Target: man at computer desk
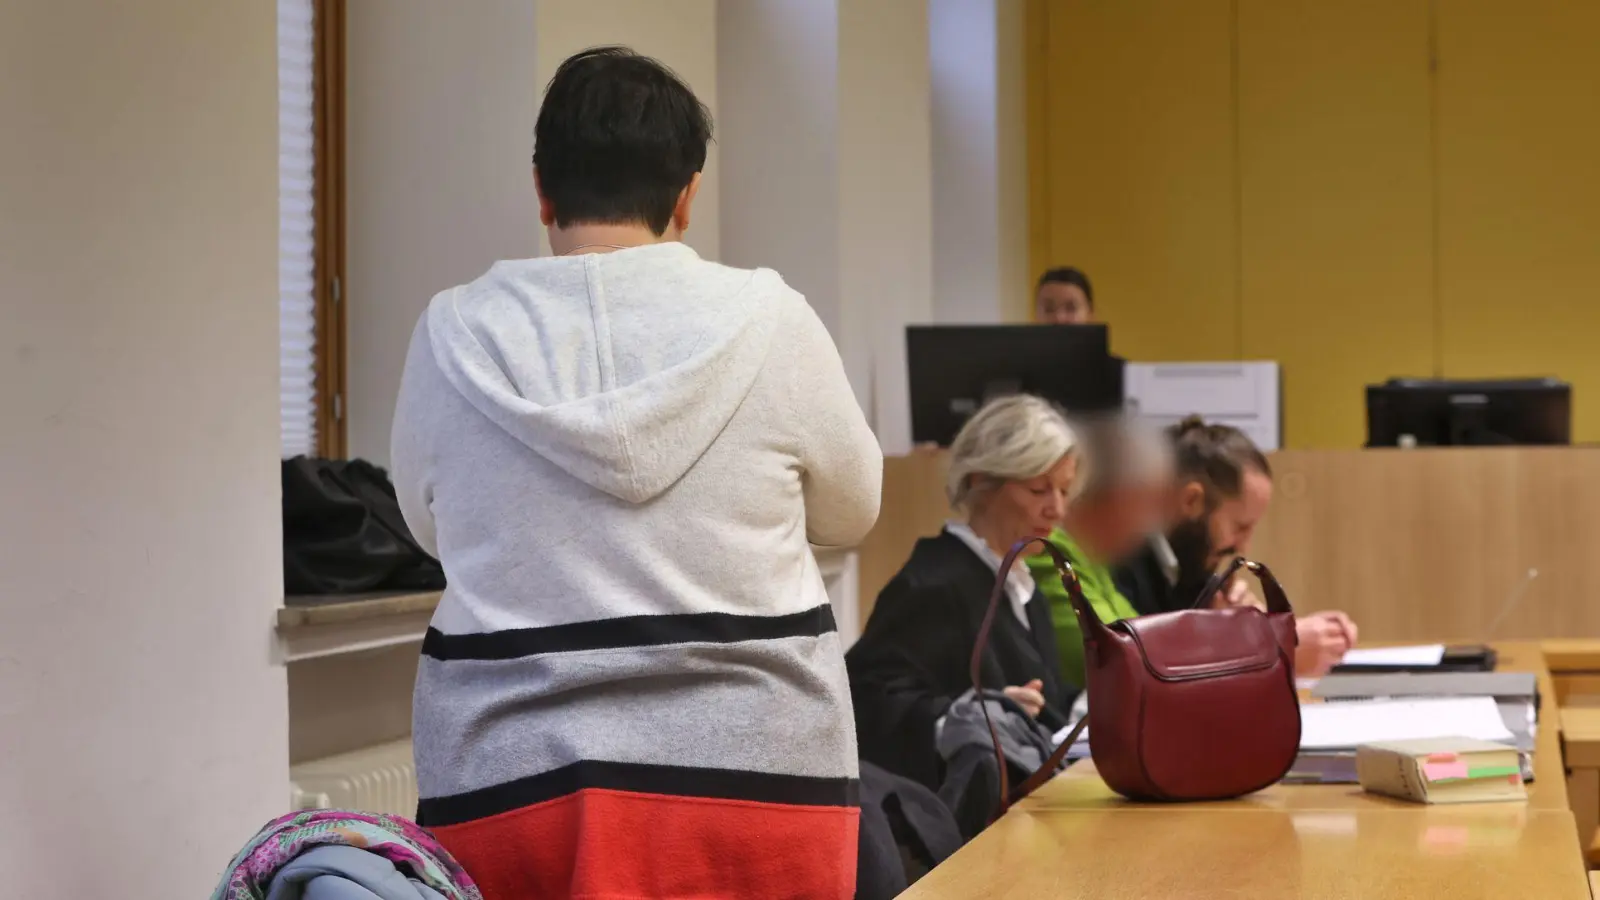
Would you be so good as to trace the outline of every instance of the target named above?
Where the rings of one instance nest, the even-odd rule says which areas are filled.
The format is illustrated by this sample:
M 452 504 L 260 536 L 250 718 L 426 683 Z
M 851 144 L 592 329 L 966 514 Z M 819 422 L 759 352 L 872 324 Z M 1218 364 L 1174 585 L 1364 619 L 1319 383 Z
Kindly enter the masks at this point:
M 1147 546 L 1114 572 L 1116 585 L 1142 615 L 1193 607 L 1214 570 L 1235 555 L 1247 555 L 1256 525 L 1267 511 L 1272 495 L 1272 473 L 1266 457 L 1240 429 L 1190 417 L 1170 429 L 1177 474 L 1166 534 L 1153 536 Z M 1328 611 L 1297 617 L 1296 674 L 1302 677 L 1318 677 L 1337 664 L 1358 639 L 1357 627 L 1344 612 Z M 1264 606 L 1245 581 L 1237 578 L 1209 603 Z

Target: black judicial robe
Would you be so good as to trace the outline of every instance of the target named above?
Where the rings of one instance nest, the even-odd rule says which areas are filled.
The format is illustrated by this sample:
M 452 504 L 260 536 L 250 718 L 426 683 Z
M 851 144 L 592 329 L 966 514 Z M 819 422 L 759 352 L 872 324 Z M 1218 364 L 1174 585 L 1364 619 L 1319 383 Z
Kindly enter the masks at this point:
M 946 532 L 918 542 L 905 566 L 881 592 L 859 641 L 847 652 L 846 659 L 862 759 L 938 790 L 943 767 L 935 745 L 935 725 L 951 702 L 971 687 L 969 670 L 971 654 L 997 574 L 960 539 Z M 1008 597 L 1002 599 L 982 668 L 982 684 L 987 690 L 1024 685 L 1036 679 L 1042 682 L 1047 706 L 1038 721 L 1054 730 L 1062 727 L 1075 692 L 1061 678 L 1048 602 L 1037 592 L 1026 606 L 1030 627 L 1022 626 Z

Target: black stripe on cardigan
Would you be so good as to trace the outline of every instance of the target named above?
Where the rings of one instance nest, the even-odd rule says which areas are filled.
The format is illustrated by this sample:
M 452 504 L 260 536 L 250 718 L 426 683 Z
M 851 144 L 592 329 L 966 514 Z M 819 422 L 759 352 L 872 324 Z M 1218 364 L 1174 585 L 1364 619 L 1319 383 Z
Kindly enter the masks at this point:
M 735 800 L 774 804 L 831 807 L 855 807 L 859 805 L 859 780 L 852 778 L 830 778 L 774 774 L 736 770 L 597 761 L 580 761 L 548 772 L 460 794 L 420 800 L 416 821 L 426 827 L 444 827 L 498 815 L 590 789 L 600 789 L 679 797 Z
M 445 634 L 430 626 L 422 644 L 422 655 L 443 661 L 460 660 L 502 660 L 553 653 L 693 643 L 728 643 L 818 636 L 837 630 L 831 607 L 825 603 L 808 611 L 778 616 L 748 616 L 725 613 L 708 613 L 632 616 L 532 628 L 465 634 Z

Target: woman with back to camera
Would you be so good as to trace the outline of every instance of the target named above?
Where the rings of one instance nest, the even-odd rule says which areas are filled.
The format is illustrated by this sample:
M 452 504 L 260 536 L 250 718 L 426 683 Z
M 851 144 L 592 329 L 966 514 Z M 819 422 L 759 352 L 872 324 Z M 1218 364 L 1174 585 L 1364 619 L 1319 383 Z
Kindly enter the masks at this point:
M 623 48 L 600 48 L 566 59 L 549 84 L 535 128 L 534 180 L 553 257 L 498 262 L 478 280 L 435 296 L 413 337 L 394 421 L 392 460 L 401 509 L 420 542 L 440 557 L 450 580 L 423 644 L 413 710 L 420 818 L 460 860 L 490 899 L 676 897 L 851 898 L 856 874 L 858 761 L 841 647 L 818 566 L 807 543 L 849 546 L 864 536 L 877 516 L 883 455 L 853 396 L 833 341 L 805 300 L 770 270 L 740 270 L 705 261 L 684 243 L 712 126 L 707 112 L 684 83 L 658 63 Z
M 1017 541 L 1047 536 L 1063 515 L 1076 478 L 1075 434 L 1060 413 L 1047 402 L 1031 396 L 1012 396 L 987 403 L 960 431 L 950 449 L 947 495 L 955 516 L 938 536 L 920 540 L 903 568 L 880 593 L 861 638 L 846 655 L 863 759 L 938 789 L 941 775 L 935 729 L 951 703 L 971 687 L 969 666 L 977 636 L 1003 557 Z M 1061 683 L 1049 610 L 1021 559 L 1006 575 L 1006 606 L 997 614 L 982 674 L 983 687 L 1003 692 L 1050 729 L 1061 728 L 1071 695 Z

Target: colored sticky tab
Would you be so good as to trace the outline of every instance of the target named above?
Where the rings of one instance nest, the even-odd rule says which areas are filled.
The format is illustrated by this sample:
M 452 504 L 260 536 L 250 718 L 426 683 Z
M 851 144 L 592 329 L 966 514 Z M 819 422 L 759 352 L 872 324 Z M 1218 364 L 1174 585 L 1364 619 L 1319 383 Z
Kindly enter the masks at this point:
M 1470 768 L 1468 778 L 1489 778 L 1503 776 L 1514 776 L 1520 778 L 1521 771 L 1519 766 L 1480 766 Z
M 1446 763 L 1458 761 L 1459 757 L 1454 752 L 1441 752 L 1430 754 L 1424 758 L 1428 762 L 1441 762 Z
M 1423 765 L 1423 774 L 1426 779 L 1433 782 L 1456 779 L 1465 779 L 1470 777 L 1468 767 L 1464 762 L 1455 761 L 1453 762 L 1428 762 Z

